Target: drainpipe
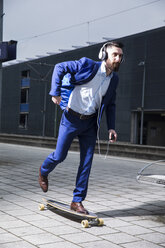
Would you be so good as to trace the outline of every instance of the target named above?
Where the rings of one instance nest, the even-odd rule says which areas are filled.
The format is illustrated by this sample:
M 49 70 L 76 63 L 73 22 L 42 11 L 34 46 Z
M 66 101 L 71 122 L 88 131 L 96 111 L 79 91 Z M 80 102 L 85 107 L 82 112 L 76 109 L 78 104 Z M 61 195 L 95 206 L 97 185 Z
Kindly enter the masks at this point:
M 2 116 L 2 62 L 0 62 L 0 131 L 1 133 L 2 125 L 2 120 L 1 122 Z M 3 0 L 0 0 L 0 42 L 4 41 L 3 40 L 3 15 L 4 17 L 3 8 Z
M 140 133 L 140 143 L 142 146 L 143 142 L 143 132 L 144 116 L 144 108 L 145 92 L 145 76 L 146 72 L 145 61 L 143 61 L 139 63 L 139 66 L 143 66 L 144 67 L 143 72 L 143 77 L 142 90 L 142 94 L 141 109 L 141 118 Z

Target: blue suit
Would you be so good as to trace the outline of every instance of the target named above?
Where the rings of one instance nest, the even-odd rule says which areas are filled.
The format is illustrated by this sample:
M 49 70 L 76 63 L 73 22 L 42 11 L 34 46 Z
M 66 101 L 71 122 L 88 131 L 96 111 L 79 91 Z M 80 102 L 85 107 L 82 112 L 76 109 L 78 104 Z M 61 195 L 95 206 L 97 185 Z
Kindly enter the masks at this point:
M 73 202 L 80 202 L 84 200 L 87 194 L 88 182 L 92 163 L 96 140 L 97 132 L 97 116 L 85 120 L 81 120 L 78 116 L 75 116 L 69 113 L 66 109 L 70 94 L 76 85 L 84 84 L 89 82 L 93 79 L 102 63 L 91 60 L 85 57 L 77 61 L 71 61 L 60 63 L 55 66 L 52 78 L 52 83 L 51 88 L 50 95 L 55 96 L 61 96 L 62 100 L 60 106 L 64 111 L 61 120 L 56 148 L 56 150 L 48 156 L 41 167 L 41 174 L 46 177 L 56 166 L 58 164 L 63 161 L 66 157 L 71 144 L 74 138 L 78 136 L 80 147 L 80 163 L 77 175 L 76 184 L 75 189 L 73 193 Z M 118 78 L 117 74 L 113 72 L 113 76 L 111 82 L 105 95 L 102 100 L 98 119 L 100 124 L 102 114 L 105 109 L 106 114 L 107 124 L 108 130 L 115 129 L 115 108 L 116 90 L 118 83 Z

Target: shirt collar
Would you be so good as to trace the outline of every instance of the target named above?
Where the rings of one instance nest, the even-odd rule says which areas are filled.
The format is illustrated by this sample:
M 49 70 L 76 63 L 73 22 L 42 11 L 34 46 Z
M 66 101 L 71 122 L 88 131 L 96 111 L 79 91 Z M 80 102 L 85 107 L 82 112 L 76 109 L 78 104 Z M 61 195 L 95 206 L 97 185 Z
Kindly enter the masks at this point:
M 106 71 L 105 62 L 104 60 L 101 64 L 99 71 L 99 73 L 105 76 L 106 76 Z M 113 74 L 113 70 L 112 72 L 108 77 L 112 78 Z

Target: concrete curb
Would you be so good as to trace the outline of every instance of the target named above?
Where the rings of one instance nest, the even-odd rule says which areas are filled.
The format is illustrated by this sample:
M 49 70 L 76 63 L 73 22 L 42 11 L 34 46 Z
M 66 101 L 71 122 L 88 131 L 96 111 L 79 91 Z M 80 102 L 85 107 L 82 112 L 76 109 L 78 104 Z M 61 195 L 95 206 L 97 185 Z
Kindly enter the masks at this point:
M 155 160 L 165 159 L 165 147 L 151 146 L 143 145 L 139 145 L 128 143 L 121 142 L 117 142 L 114 144 L 110 144 L 108 155 L 117 156 L 128 157 L 144 159 Z M 56 138 L 39 136 L 23 135 L 11 134 L 1 133 L 0 136 L 0 142 L 5 143 L 6 143 L 35 146 L 55 149 L 57 140 Z M 107 148 L 107 141 L 100 141 L 100 150 L 102 154 L 106 154 Z M 70 150 L 74 151 L 78 151 L 79 149 L 79 144 L 77 139 L 75 139 L 72 144 Z M 98 147 L 98 143 L 96 146 L 95 153 L 99 153 Z

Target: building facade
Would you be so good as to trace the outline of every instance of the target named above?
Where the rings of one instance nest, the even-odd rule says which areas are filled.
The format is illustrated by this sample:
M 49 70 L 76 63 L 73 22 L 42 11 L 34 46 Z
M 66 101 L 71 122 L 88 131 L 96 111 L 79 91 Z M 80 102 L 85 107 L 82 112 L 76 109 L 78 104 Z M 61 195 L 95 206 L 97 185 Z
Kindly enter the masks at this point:
M 165 146 L 165 44 L 165 27 L 117 39 L 124 43 L 124 54 L 125 60 L 120 69 L 119 74 L 120 81 L 117 92 L 116 107 L 116 129 L 119 141 L 150 145 Z M 51 85 L 51 78 L 53 70 L 55 64 L 63 61 L 72 60 L 77 60 L 85 56 L 98 61 L 98 54 L 103 43 L 98 44 L 54 55 L 21 63 L 3 67 L 3 73 L 1 99 L 1 125 L 0 133 L 22 134 L 40 136 L 48 136 L 57 137 L 61 113 L 59 106 L 55 106 L 51 100 L 49 93 Z M 101 127 L 100 136 L 102 140 L 106 140 L 108 136 L 105 117 L 103 116 Z

